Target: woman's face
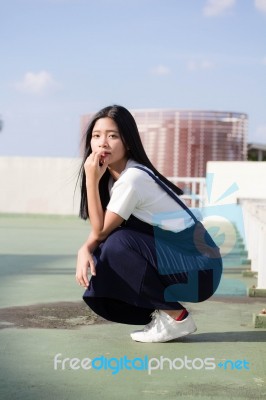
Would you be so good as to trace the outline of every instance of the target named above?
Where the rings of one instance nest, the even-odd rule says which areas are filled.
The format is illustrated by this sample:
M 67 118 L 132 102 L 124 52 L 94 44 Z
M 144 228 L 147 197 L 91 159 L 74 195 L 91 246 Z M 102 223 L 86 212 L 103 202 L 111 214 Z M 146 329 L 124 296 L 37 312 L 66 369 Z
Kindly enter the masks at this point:
M 91 145 L 92 152 L 100 153 L 100 162 L 102 163 L 107 162 L 111 168 L 119 169 L 124 170 L 128 158 L 127 155 L 127 151 L 123 143 L 116 123 L 109 117 L 97 119 L 92 132 Z

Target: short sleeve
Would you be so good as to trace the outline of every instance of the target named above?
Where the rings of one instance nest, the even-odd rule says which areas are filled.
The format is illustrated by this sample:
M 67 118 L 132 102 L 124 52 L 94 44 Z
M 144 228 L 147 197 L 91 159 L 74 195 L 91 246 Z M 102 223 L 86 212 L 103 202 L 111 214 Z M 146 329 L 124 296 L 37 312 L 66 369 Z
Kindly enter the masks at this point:
M 140 200 L 137 191 L 132 182 L 127 182 L 123 179 L 119 179 L 114 185 L 111 191 L 111 197 L 107 207 L 108 210 L 113 212 L 119 215 L 126 220 L 127 220 L 137 206 Z

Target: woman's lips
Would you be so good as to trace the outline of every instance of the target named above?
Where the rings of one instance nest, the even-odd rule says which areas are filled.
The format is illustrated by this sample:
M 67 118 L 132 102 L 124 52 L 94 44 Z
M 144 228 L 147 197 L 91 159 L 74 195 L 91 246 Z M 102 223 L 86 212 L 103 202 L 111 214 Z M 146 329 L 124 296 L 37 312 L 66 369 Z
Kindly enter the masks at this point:
M 105 158 L 109 156 L 111 153 L 107 152 L 105 152 L 101 154 L 100 157 L 100 165 L 103 165 Z

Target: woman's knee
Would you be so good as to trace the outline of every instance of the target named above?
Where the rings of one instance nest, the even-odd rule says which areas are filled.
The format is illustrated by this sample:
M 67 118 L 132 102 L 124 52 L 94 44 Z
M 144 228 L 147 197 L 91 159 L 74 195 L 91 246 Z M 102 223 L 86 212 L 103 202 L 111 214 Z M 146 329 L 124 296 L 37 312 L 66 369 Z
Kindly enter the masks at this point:
M 120 229 L 111 233 L 105 241 L 102 246 L 101 251 L 101 257 L 118 256 L 125 254 L 125 250 L 126 252 L 130 247 L 130 242 L 124 230 Z

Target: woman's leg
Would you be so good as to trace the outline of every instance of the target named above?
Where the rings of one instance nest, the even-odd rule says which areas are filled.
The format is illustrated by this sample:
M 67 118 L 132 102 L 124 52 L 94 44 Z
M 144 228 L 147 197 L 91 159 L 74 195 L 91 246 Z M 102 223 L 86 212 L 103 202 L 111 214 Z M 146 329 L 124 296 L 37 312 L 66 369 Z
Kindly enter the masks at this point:
M 178 319 L 183 313 L 183 309 L 179 310 L 160 310 L 163 311 L 168 314 L 168 315 L 174 319 Z
M 153 237 L 127 228 L 122 228 L 112 233 L 102 245 L 98 249 L 95 253 L 96 263 L 96 275 L 91 278 L 89 287 L 84 294 L 83 298 L 86 303 L 98 314 L 109 320 L 116 322 L 138 324 L 146 324 L 152 320 L 150 316 L 155 309 L 182 310 L 183 306 L 176 301 L 166 303 L 164 297 L 165 283 L 163 278 L 158 272 L 156 265 L 156 252 Z
M 137 325 L 145 325 L 149 323 L 152 319 L 151 315 L 154 310 L 144 308 L 135 306 L 120 300 L 110 298 L 98 297 L 84 297 L 84 300 L 89 307 L 98 315 L 109 321 L 126 324 Z

